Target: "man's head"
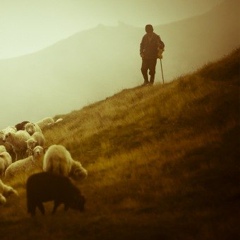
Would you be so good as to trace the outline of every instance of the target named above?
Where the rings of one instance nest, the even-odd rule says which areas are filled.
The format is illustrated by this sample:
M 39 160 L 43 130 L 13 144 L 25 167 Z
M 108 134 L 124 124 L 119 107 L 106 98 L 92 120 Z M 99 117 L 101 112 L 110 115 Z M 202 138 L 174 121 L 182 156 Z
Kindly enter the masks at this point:
M 145 27 L 146 34 L 147 33 L 153 33 L 153 26 L 149 24 L 148 23 Z

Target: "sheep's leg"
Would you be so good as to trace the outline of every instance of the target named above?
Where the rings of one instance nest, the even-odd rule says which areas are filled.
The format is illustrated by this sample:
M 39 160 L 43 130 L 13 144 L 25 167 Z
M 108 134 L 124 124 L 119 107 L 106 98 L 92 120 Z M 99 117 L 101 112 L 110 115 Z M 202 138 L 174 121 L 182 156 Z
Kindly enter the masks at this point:
M 39 202 L 38 205 L 37 205 L 39 209 L 43 216 L 45 214 L 45 210 L 42 202 Z
M 53 214 L 56 212 L 57 208 L 60 204 L 60 202 L 58 201 L 54 201 L 54 206 L 52 211 L 52 215 Z
M 34 217 L 36 213 L 36 212 L 35 208 L 34 210 L 30 212 L 32 217 Z
M 29 201 L 27 201 L 28 214 L 29 212 L 33 218 L 34 217 L 36 212 L 36 205 L 29 203 Z
M 68 204 L 65 204 L 64 206 L 64 210 L 67 211 L 69 208 Z

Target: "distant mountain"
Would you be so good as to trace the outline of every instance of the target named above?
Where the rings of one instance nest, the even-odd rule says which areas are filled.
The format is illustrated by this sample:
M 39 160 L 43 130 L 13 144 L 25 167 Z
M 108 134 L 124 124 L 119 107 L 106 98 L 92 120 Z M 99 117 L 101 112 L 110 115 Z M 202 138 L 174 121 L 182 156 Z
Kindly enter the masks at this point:
M 236 0 L 226 0 L 210 11 L 202 15 L 165 25 L 156 27 L 156 31 L 160 33 L 163 39 L 166 43 L 166 48 L 164 61 L 166 70 L 170 77 L 177 76 L 183 73 L 194 70 L 202 65 L 215 60 L 229 53 L 233 49 L 237 48 L 240 44 L 240 22 L 239 18 L 240 12 L 240 1 Z
M 139 53 L 139 45 L 144 32 L 144 28 L 137 28 L 120 23 L 117 27 L 108 27 L 100 25 L 95 28 L 78 33 L 43 50 L 33 54 L 17 58 L 0 61 L 0 73 L 2 96 L 0 107 L 6 112 L 1 116 L 0 128 L 24 120 L 36 121 L 40 118 L 70 111 L 81 107 L 85 105 L 107 97 L 120 90 L 133 87 L 141 84 L 143 80 L 140 72 L 141 60 Z M 166 81 L 170 81 L 175 77 L 193 70 L 227 53 L 239 45 L 239 8 L 240 4 L 238 0 L 227 0 L 206 14 L 165 25 L 155 26 L 155 32 L 159 34 L 166 45 L 163 62 L 164 73 Z M 161 81 L 159 65 L 157 67 L 157 82 Z

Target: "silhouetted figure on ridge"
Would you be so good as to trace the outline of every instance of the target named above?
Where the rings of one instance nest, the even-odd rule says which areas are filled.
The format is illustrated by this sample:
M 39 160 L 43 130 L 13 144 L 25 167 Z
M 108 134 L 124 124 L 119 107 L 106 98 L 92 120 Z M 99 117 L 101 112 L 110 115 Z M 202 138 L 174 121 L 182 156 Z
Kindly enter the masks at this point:
M 160 36 L 155 33 L 152 25 L 149 24 L 145 26 L 145 29 L 146 33 L 143 37 L 140 46 L 140 54 L 142 58 L 142 63 L 141 70 L 144 80 L 143 86 L 144 85 L 151 84 L 151 86 L 154 82 L 156 65 L 158 57 L 158 53 L 160 49 L 163 50 L 165 45 L 164 44 L 161 39 Z M 150 80 L 150 82 L 148 78 L 148 71 L 149 69 Z

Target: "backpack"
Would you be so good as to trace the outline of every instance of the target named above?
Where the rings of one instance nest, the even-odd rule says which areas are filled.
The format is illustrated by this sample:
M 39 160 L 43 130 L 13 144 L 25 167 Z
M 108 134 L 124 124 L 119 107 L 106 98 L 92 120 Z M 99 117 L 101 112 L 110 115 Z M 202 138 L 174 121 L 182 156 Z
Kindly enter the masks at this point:
M 158 57 L 157 58 L 161 59 L 164 57 L 162 56 L 165 46 L 165 45 L 161 40 L 161 44 L 158 49 L 158 56 L 157 54 Z

